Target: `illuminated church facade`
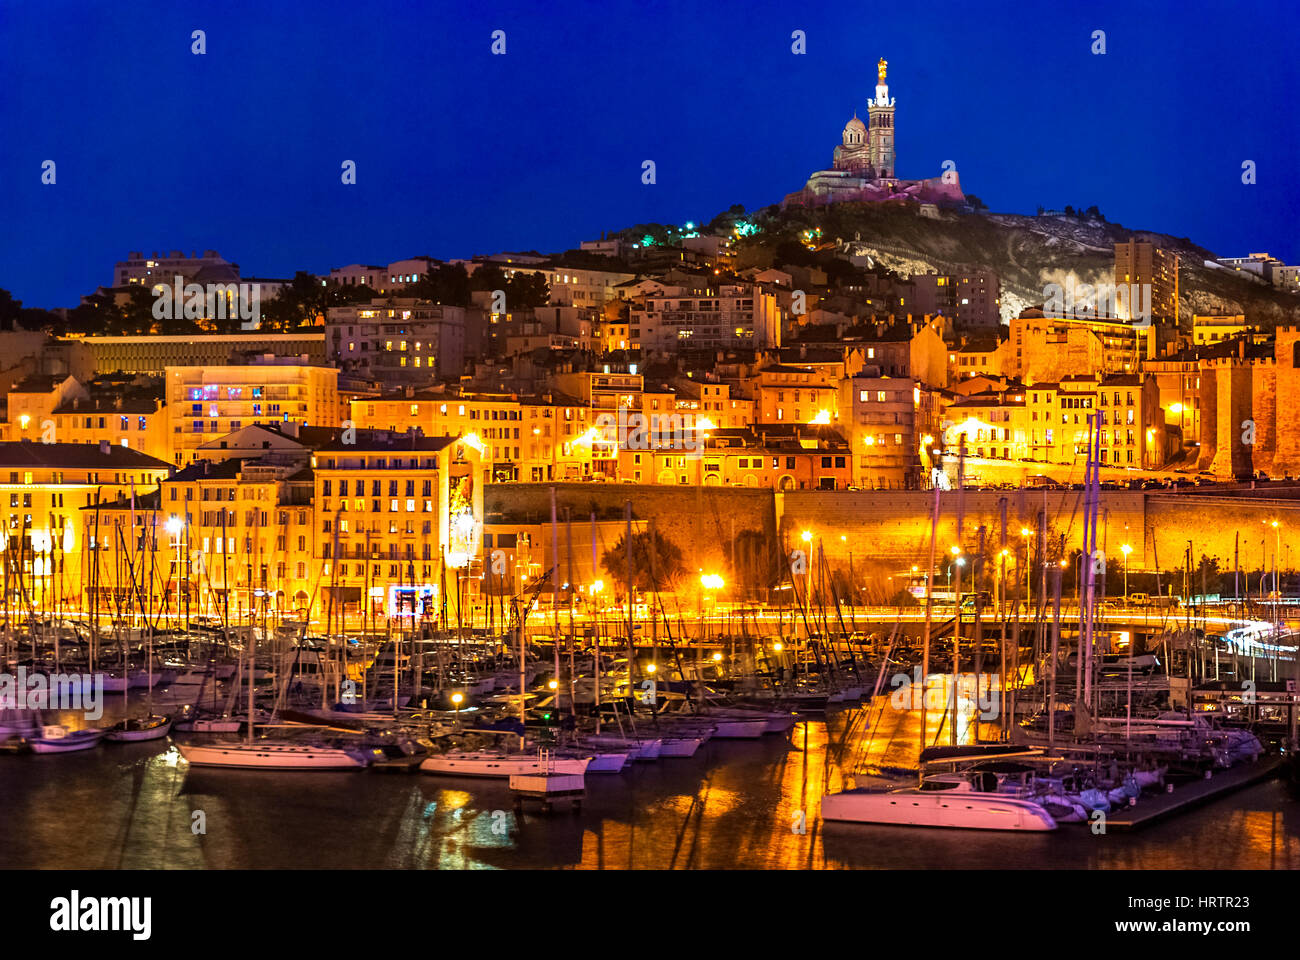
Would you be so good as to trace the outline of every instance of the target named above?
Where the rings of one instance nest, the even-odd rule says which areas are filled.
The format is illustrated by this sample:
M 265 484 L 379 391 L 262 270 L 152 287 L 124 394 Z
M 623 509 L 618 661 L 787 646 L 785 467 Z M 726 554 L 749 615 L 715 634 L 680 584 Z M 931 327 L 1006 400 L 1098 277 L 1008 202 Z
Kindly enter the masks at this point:
M 946 175 L 925 180 L 909 181 L 897 179 L 895 173 L 895 99 L 890 96 L 886 78 L 887 61 L 882 58 L 878 63 L 878 79 L 874 98 L 869 99 L 866 124 L 855 112 L 843 130 L 841 144 L 834 149 L 831 168 L 814 172 L 801 190 L 786 196 L 783 205 L 818 205 L 837 202 L 907 199 L 947 206 L 960 206 L 966 203 L 955 170 L 948 171 Z

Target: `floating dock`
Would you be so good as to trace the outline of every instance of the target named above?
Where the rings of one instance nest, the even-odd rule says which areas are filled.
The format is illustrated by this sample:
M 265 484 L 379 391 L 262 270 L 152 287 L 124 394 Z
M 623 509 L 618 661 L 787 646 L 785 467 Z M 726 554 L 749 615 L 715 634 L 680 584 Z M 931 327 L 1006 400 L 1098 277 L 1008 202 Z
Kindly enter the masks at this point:
M 516 809 L 521 809 L 525 800 L 535 800 L 540 802 L 542 811 L 549 811 L 553 802 L 562 799 L 571 800 L 574 811 L 580 810 L 582 801 L 585 795 L 585 779 L 583 774 L 573 774 L 547 772 L 543 773 L 512 774 L 509 779 L 509 789 L 513 795 Z
M 1125 807 L 1113 814 L 1107 814 L 1106 825 L 1108 830 L 1136 830 L 1199 805 L 1214 801 L 1232 792 L 1274 777 L 1278 774 L 1282 760 L 1274 758 L 1265 758 L 1225 770 L 1214 770 L 1211 778 L 1191 781 L 1174 787 L 1173 792 L 1151 795 L 1145 795 L 1132 807 Z

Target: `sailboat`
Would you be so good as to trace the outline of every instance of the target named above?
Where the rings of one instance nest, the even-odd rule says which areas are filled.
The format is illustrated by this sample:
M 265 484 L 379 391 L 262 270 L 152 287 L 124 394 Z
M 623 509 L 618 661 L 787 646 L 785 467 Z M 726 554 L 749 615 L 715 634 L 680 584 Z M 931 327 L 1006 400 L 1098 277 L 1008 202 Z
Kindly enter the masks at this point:
M 367 762 L 367 755 L 363 750 L 350 751 L 339 748 L 287 739 L 255 739 L 256 713 L 255 694 L 255 634 L 251 631 L 247 634 L 248 694 L 248 739 L 245 743 L 178 744 L 178 750 L 188 763 L 195 766 L 269 770 L 334 770 L 364 768 Z
M 130 742 L 160 739 L 168 735 L 172 727 L 173 719 L 168 716 L 150 714 L 145 716 L 125 719 L 118 722 L 108 729 L 105 739 L 116 742 Z
M 156 681 L 153 669 L 153 626 L 146 613 L 147 647 L 146 671 L 142 678 L 138 675 L 131 677 L 126 687 L 122 690 L 124 697 L 124 711 L 129 698 L 129 689 L 142 686 L 147 689 L 146 711 L 143 717 L 128 717 L 116 723 L 106 731 L 104 739 L 115 742 L 134 742 L 160 739 L 167 736 L 171 729 L 173 720 L 170 716 L 155 714 L 153 710 L 153 687 Z

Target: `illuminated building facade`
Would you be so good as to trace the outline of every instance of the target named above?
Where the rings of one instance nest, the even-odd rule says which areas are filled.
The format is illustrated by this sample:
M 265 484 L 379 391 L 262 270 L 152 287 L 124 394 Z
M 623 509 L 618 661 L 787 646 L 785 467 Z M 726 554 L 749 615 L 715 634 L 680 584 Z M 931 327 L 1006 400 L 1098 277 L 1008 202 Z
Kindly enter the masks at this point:
M 386 384 L 400 383 L 429 384 L 440 379 L 459 378 L 464 364 L 465 308 L 406 298 L 374 299 L 369 303 L 329 308 L 326 329 L 326 349 L 329 360 L 343 371 L 377 380 Z
M 269 356 L 251 364 L 230 366 L 168 366 L 166 373 L 167 406 L 173 463 L 181 467 L 199 459 L 199 448 L 204 442 L 254 424 L 296 424 L 314 426 L 336 426 L 340 424 L 339 371 L 334 368 L 314 365 L 301 358 L 281 358 Z
M 52 612 L 54 603 L 79 603 L 89 554 L 82 525 L 82 509 L 96 503 L 150 492 L 171 471 L 167 463 L 131 449 L 110 444 L 36 443 L 24 441 L 0 443 L 0 503 L 5 511 L 1 534 L 11 602 L 41 604 L 40 609 Z
M 478 437 L 427 437 L 416 431 L 357 430 L 354 437 L 344 436 L 317 449 L 313 470 L 317 554 L 316 561 L 332 616 L 378 617 L 390 610 L 395 597 L 418 598 L 431 595 L 454 601 L 447 587 L 461 578 L 481 577 L 480 540 L 483 511 L 483 488 L 489 477 Z

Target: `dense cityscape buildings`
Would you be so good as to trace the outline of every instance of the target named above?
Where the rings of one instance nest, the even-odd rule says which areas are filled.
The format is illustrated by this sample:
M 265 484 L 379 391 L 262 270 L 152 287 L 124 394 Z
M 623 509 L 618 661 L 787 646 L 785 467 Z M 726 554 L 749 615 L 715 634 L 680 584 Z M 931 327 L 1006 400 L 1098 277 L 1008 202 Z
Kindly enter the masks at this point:
M 822 253 L 818 268 L 741 265 L 754 240 L 730 222 L 719 227 L 714 252 L 696 264 L 671 257 L 619 271 L 579 271 L 556 257 L 513 255 L 471 261 L 486 271 L 503 262 L 545 278 L 544 303 L 512 306 L 503 290 L 471 292 L 463 307 L 422 298 L 420 284 L 455 266 L 417 257 L 356 280 L 336 271 L 320 282 L 368 288 L 354 302 L 311 309 L 292 330 L 99 336 L 17 331 L 0 333 L 7 360 L 3 450 L 21 461 L 55 455 L 64 468 L 32 480 L 50 492 L 39 505 L 17 494 L 4 525 L 32 545 L 26 563 L 35 576 L 40 547 L 59 544 L 75 507 L 57 588 L 75 602 L 88 585 L 66 575 L 81 562 L 92 481 L 103 513 L 151 496 L 151 524 L 180 520 L 188 550 L 201 557 L 241 556 L 231 586 L 273 590 L 283 611 L 312 602 L 328 569 L 341 604 L 381 610 L 397 582 L 433 583 L 449 555 L 482 580 L 482 540 L 455 544 L 445 514 L 449 454 L 473 478 L 476 530 L 483 528 L 482 491 L 489 484 L 593 482 L 799 491 L 912 490 L 1049 477 L 1076 482 L 1088 457 L 1091 418 L 1096 416 L 1102 476 L 1126 486 L 1193 473 L 1227 482 L 1300 471 L 1300 436 L 1280 414 L 1300 392 L 1300 354 L 1292 327 L 1270 331 L 1247 315 L 1176 315 L 1174 259 L 1149 242 L 1115 243 L 1115 281 L 1154 287 L 1150 320 L 1063 309 L 1051 296 L 1001 318 L 997 276 L 987 269 L 907 276 L 879 269 L 836 284 L 828 275 L 838 253 Z M 147 284 L 152 263 L 134 254 L 113 270 L 117 281 Z M 338 473 L 340 443 L 374 450 L 352 473 Z M 115 467 L 126 449 L 159 472 L 128 477 Z M 573 296 L 597 273 L 615 279 L 597 295 Z M 421 456 L 440 471 L 439 493 L 419 477 Z M 246 511 L 196 508 L 208 500 L 258 503 Z M 199 275 L 220 260 L 208 257 L 171 263 Z M 603 241 L 587 244 L 587 258 L 625 253 Z M 806 236 L 800 248 L 817 252 L 821 238 Z M 187 564 L 192 603 L 203 605 Z M 380 452 L 407 448 L 418 456 L 408 459 Z M 53 561 L 41 569 L 53 590 Z M 670 252 L 672 240 L 644 246 Z

